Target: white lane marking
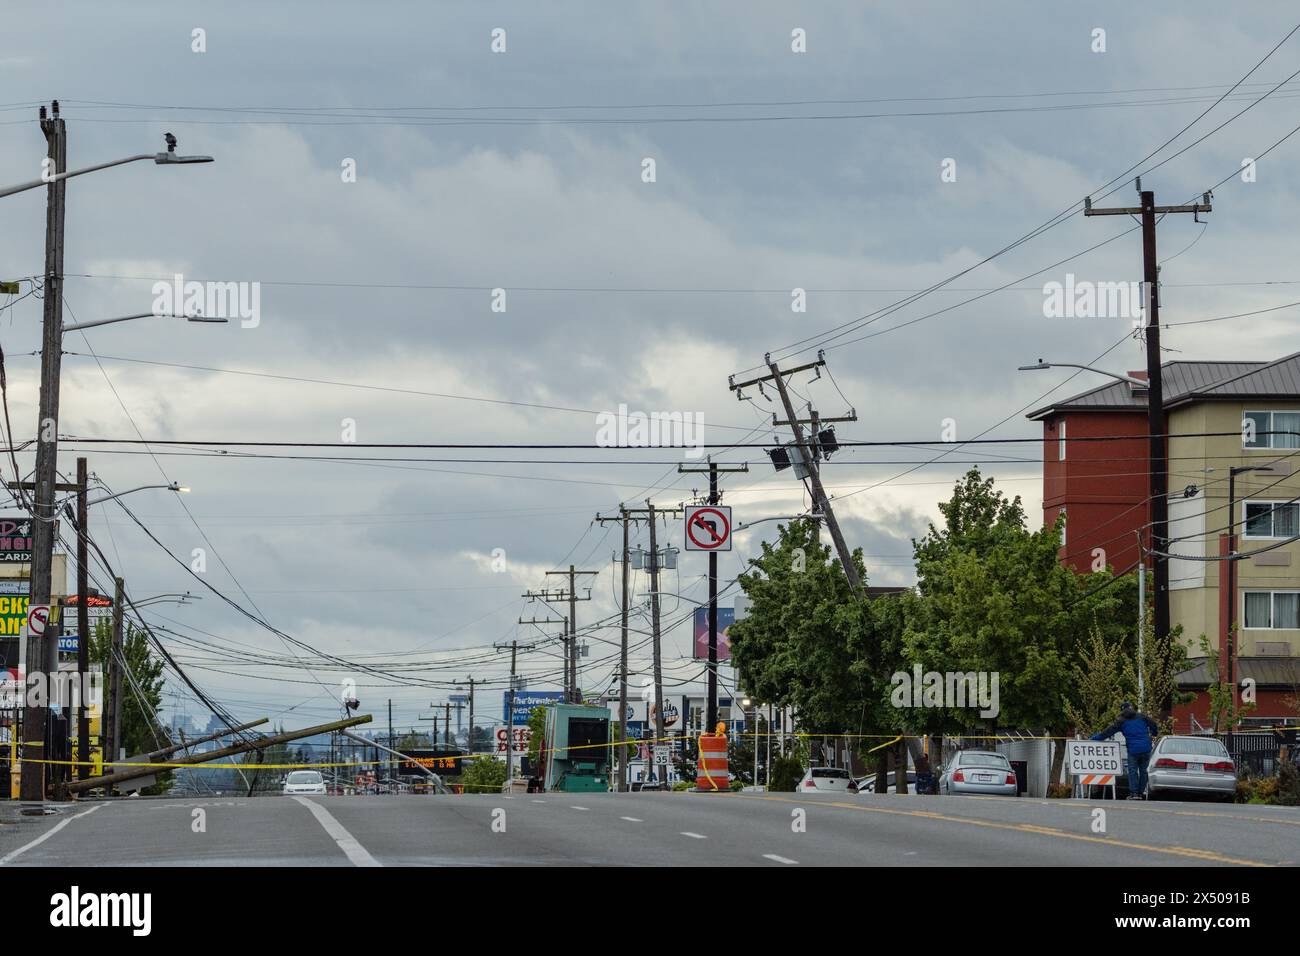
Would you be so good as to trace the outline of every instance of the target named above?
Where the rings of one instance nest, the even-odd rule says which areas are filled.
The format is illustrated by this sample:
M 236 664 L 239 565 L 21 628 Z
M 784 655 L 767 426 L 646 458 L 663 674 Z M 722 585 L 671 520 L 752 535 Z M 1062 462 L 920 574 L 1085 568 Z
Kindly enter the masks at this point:
M 543 800 L 539 799 L 535 799 L 530 802 L 532 802 L 536 804 L 543 804 L 546 802 Z
M 582 806 L 577 806 L 575 805 L 570 807 L 572 809 L 582 811 L 587 811 L 589 808 Z
M 623 816 L 619 818 L 629 822 L 644 822 L 642 819 L 629 816 Z
M 763 857 L 776 862 L 789 865 L 797 865 L 797 861 L 774 854 L 764 854 Z
M 355 866 L 377 867 L 382 866 L 324 807 L 301 796 L 294 796 L 295 800 L 309 809 L 325 831 L 337 844 Z
M 100 803 L 93 806 L 83 812 L 71 817 L 64 819 L 43 834 L 27 844 L 11 852 L 0 859 L 0 866 L 6 865 L 25 852 L 39 845 L 67 826 L 72 822 L 89 815 L 107 804 Z
M 698 839 L 708 839 L 705 835 L 687 831 L 681 831 L 681 835 L 691 838 Z

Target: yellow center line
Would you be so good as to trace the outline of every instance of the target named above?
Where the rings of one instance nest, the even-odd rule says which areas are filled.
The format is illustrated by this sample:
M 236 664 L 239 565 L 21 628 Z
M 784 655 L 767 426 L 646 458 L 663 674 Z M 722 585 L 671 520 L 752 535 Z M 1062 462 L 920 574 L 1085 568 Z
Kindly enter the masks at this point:
M 1253 860 L 1229 857 L 1213 851 L 1182 847 L 1152 845 L 1119 840 L 1111 838 L 1072 833 L 1032 824 L 1017 824 L 955 816 L 934 811 L 910 810 L 833 802 L 806 801 L 774 796 L 754 796 L 738 794 L 741 799 L 766 800 L 854 810 L 862 812 L 910 816 L 995 829 L 1034 834 L 1167 855 L 1189 857 L 1214 862 L 1253 867 L 1271 867 L 1276 864 Z

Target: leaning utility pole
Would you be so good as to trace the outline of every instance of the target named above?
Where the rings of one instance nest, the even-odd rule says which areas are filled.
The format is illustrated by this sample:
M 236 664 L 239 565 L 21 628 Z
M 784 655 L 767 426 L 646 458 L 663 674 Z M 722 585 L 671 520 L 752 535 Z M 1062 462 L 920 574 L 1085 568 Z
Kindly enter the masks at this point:
M 710 550 L 708 556 L 708 653 L 707 698 L 705 732 L 713 733 L 718 717 L 717 669 L 718 661 L 717 568 L 717 550 Z M 707 468 L 689 468 L 683 465 L 678 466 L 678 473 L 707 473 L 709 477 L 709 489 L 708 504 L 715 506 L 722 500 L 717 481 L 719 473 L 739 473 L 748 472 L 748 465 L 732 466 L 720 466 L 709 457 Z
M 1212 211 L 1211 193 L 1203 193 L 1203 202 L 1188 205 L 1156 206 L 1152 190 L 1142 190 L 1140 177 L 1135 182 L 1140 198 L 1139 207 L 1092 208 L 1090 197 L 1085 200 L 1084 216 L 1140 216 L 1143 240 L 1144 282 L 1146 321 L 1144 329 L 1147 365 L 1148 395 L 1149 485 L 1154 608 L 1153 639 L 1160 647 L 1167 643 L 1171 625 L 1169 599 L 1167 470 L 1166 425 L 1163 404 L 1162 364 L 1159 319 L 1159 270 L 1156 239 L 1157 218 L 1173 213 L 1192 213 L 1196 222 L 1198 213 Z M 1172 700 L 1167 696 L 1161 704 L 1162 713 L 1166 715 L 1172 710 Z
M 33 548 L 29 606 L 50 605 L 54 538 L 58 410 L 62 347 L 62 293 L 66 180 L 58 179 L 47 186 L 47 210 L 43 299 L 43 331 L 35 474 Z M 56 101 L 52 102 L 50 117 L 42 105 L 39 122 L 47 143 L 47 174 L 51 176 L 67 172 L 66 129 Z M 23 727 L 24 754 L 30 758 L 36 751 L 46 758 L 42 748 L 47 735 L 48 707 L 31 705 L 29 696 L 24 712 Z M 27 671 L 52 675 L 57 672 L 57 638 L 27 634 Z M 40 802 L 44 797 L 46 764 L 29 759 L 22 761 L 21 799 Z
M 77 580 L 78 602 L 77 612 L 78 624 L 77 670 L 81 688 L 78 703 L 77 738 L 77 779 L 84 779 L 89 776 L 89 718 L 85 698 L 86 679 L 89 668 L 89 635 L 88 580 L 88 469 L 86 457 L 77 457 Z M 101 711 L 101 743 L 103 728 L 103 715 Z
M 734 376 L 729 377 L 729 387 L 739 396 L 744 387 L 758 385 L 769 380 L 775 383 L 804 466 L 816 508 L 825 521 L 846 576 L 854 592 L 860 594 L 862 590 L 860 577 L 822 484 L 817 460 L 820 454 L 813 446 L 817 444 L 815 435 L 813 443 L 806 440 L 801 421 L 796 415 L 786 384 L 786 376 L 802 371 L 820 368 L 825 365 L 824 353 L 819 351 L 817 361 L 782 371 L 768 353 L 764 358 L 770 374 L 738 383 L 734 382 Z

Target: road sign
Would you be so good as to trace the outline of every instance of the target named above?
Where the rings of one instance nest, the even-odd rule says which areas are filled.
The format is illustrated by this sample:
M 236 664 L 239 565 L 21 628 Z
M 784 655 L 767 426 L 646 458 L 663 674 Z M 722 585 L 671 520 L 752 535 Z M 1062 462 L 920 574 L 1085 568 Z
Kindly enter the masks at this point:
M 1112 797 L 1115 793 L 1116 777 L 1123 772 L 1118 741 L 1067 740 L 1067 763 L 1068 771 L 1074 779 L 1076 789 L 1093 786 L 1108 786 L 1112 788 Z
M 28 610 L 27 617 L 27 626 L 29 635 L 38 638 L 44 636 L 50 617 L 50 605 L 31 605 Z
M 668 766 L 671 749 L 668 745 L 657 745 L 653 747 L 654 761 L 654 766 Z
M 687 506 L 685 510 L 686 539 L 685 550 L 690 551 L 731 551 L 731 507 L 708 505 L 706 506 Z

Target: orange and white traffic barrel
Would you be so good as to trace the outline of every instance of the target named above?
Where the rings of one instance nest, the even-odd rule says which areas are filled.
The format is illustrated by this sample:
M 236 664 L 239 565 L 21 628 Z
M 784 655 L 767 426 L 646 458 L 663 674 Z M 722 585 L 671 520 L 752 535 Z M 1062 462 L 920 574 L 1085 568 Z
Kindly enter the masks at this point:
M 704 733 L 698 739 L 698 751 L 696 785 L 696 792 L 730 792 L 730 785 L 728 765 L 728 742 L 725 733 L 708 734 Z

